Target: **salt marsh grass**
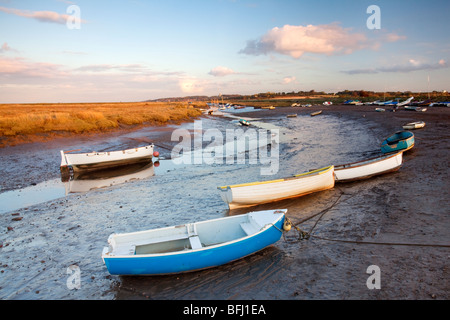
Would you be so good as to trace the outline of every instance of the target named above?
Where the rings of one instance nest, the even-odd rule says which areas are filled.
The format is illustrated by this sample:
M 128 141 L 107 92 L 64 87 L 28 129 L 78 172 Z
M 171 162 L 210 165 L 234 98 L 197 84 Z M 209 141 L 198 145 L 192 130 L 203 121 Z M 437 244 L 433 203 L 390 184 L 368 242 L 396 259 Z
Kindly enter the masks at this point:
M 66 104 L 0 104 L 0 146 L 6 146 L 8 142 L 33 141 L 60 135 L 110 131 L 116 129 L 132 126 L 143 125 L 163 125 L 169 123 L 185 121 L 201 115 L 201 111 L 192 105 L 185 103 L 147 102 L 137 103 L 88 103 Z

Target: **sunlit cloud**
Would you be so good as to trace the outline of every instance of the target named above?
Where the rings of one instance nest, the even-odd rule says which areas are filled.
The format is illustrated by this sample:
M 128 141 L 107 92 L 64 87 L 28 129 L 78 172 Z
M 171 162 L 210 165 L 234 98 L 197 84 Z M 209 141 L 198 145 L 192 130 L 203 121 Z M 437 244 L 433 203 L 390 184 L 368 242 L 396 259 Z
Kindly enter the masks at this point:
M 303 54 L 308 53 L 324 54 L 328 55 L 337 54 L 349 54 L 356 50 L 362 49 L 368 46 L 367 37 L 361 33 L 352 33 L 350 29 L 343 28 L 336 23 L 325 25 L 313 25 L 301 26 L 286 25 L 280 28 L 276 27 L 272 29 L 256 41 L 248 41 L 246 47 L 239 52 L 241 53 L 255 55 L 267 54 L 271 52 L 275 52 L 295 58 L 300 58 Z
M 296 78 L 295 76 L 288 76 L 290 77 L 285 77 L 283 80 L 283 84 L 296 83 L 297 83 Z
M 63 76 L 67 75 L 67 71 L 63 70 L 62 66 L 57 64 L 37 62 L 29 61 L 23 58 L 18 57 L 12 58 L 0 57 L 0 74 L 12 76 L 29 77 L 34 77 L 51 78 Z
M 417 60 L 413 59 L 409 59 L 407 64 L 395 65 L 385 67 L 371 68 L 364 68 L 351 70 L 341 71 L 344 73 L 352 75 L 355 74 L 365 74 L 386 73 L 390 72 L 393 73 L 405 73 L 422 70 L 434 70 L 439 69 L 448 68 L 447 62 L 443 59 L 436 63 L 423 63 Z
M 204 82 L 197 79 L 191 78 L 189 79 L 183 79 L 179 80 L 179 86 L 182 92 L 188 94 L 199 94 L 203 92 L 204 92 Z
M 276 53 L 290 56 L 297 59 L 301 57 L 306 53 L 329 55 L 346 54 L 350 54 L 357 50 L 368 49 L 377 50 L 383 42 L 395 42 L 406 39 L 406 37 L 393 33 L 381 34 L 375 39 L 369 39 L 365 34 L 354 32 L 349 28 L 344 28 L 337 23 L 322 25 L 309 25 L 305 26 L 285 25 L 282 28 L 276 27 L 270 30 L 258 40 L 253 40 L 247 41 L 246 47 L 238 52 L 249 55 L 266 55 L 272 53 Z
M 108 64 L 97 64 L 93 65 L 88 65 L 80 67 L 75 69 L 75 71 L 90 72 L 106 72 L 111 71 L 132 72 L 141 72 L 147 69 L 146 66 L 139 64 L 124 64 L 120 65 Z
M 18 52 L 18 51 L 12 48 L 6 43 L 6 42 L 2 44 L 0 48 L 0 53 L 13 52 Z
M 234 74 L 238 73 L 229 68 L 221 66 L 220 66 L 213 68 L 208 74 L 218 77 L 222 77 L 233 74 Z
M 70 15 L 65 14 L 61 14 L 53 11 L 32 11 L 16 9 L 12 8 L 0 7 L 0 11 L 22 17 L 34 19 L 41 22 L 45 22 L 61 24 L 66 24 L 69 18 L 73 20 L 74 22 L 85 23 L 86 21 Z

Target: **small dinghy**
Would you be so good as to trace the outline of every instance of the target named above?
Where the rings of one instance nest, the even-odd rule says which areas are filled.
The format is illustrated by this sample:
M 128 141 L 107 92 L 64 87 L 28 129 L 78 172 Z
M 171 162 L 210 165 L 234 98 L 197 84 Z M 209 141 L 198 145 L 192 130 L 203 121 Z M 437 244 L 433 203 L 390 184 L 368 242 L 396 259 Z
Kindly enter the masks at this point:
M 231 185 L 218 187 L 223 201 L 227 203 L 230 209 L 245 207 L 282 200 L 295 197 L 299 197 L 311 193 L 321 191 L 333 188 L 335 183 L 333 166 L 327 167 L 289 177 L 287 178 L 268 181 L 256 182 L 235 185 Z
M 102 258 L 110 274 L 119 275 L 153 275 L 172 274 L 199 270 L 222 265 L 249 255 L 261 250 L 275 243 L 281 238 L 286 209 L 272 210 L 253 212 L 242 215 L 229 216 L 221 218 L 152 230 L 120 234 L 111 234 L 108 240 L 109 246 L 103 249 Z
M 309 115 L 314 116 L 321 114 L 322 112 L 322 110 L 316 112 L 314 112 Z
M 415 142 L 413 133 L 408 131 L 400 131 L 391 136 L 385 140 L 383 142 L 381 146 L 381 153 L 387 153 L 401 151 L 406 151 L 414 147 Z
M 153 144 L 147 146 L 118 151 L 102 152 L 78 153 L 70 153 L 73 151 L 60 151 L 61 155 L 61 164 L 60 168 L 62 173 L 67 168 L 71 168 L 74 172 L 81 171 L 97 170 L 116 167 L 141 162 L 147 162 L 152 159 L 153 156 L 158 156 L 158 153 L 153 151 L 154 147 Z
M 365 179 L 375 176 L 391 172 L 397 171 L 402 165 L 402 156 L 403 152 L 401 151 L 397 153 L 392 155 L 385 155 L 370 159 L 343 165 L 335 165 L 335 176 L 336 182 L 347 182 Z
M 244 119 L 239 119 L 239 123 L 244 126 L 249 126 L 250 124 L 250 122 Z
M 423 121 L 416 121 L 418 122 L 413 122 L 405 124 L 403 127 L 403 129 L 407 130 L 423 128 L 425 126 L 425 122 Z

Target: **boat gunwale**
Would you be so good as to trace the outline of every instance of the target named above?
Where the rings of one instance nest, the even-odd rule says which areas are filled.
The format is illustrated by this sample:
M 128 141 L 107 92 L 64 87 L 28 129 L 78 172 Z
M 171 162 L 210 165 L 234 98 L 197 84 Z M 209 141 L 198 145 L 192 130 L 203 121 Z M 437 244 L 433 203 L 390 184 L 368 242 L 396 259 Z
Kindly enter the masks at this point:
M 282 211 L 283 213 L 279 218 L 273 221 L 262 226 L 261 229 L 253 234 L 242 237 L 232 240 L 220 243 L 207 246 L 203 246 L 200 248 L 176 251 L 168 252 L 133 255 L 127 255 L 123 254 L 119 255 L 108 255 L 112 253 L 109 251 L 109 246 L 104 248 L 108 248 L 108 252 L 102 254 L 102 259 L 131 258 L 144 258 L 157 257 L 170 256 L 183 254 L 191 254 L 196 253 L 202 251 L 215 249 L 221 247 L 232 244 L 249 239 L 269 230 L 273 227 L 282 232 L 276 225 L 281 219 L 284 219 L 287 211 L 287 209 L 277 209 L 275 210 L 267 210 L 273 212 L 273 214 L 280 213 L 276 211 Z M 177 228 L 185 226 L 190 223 L 187 224 L 162 228 L 146 230 L 128 233 L 120 234 L 121 235 L 127 234 L 144 233 L 148 231 L 155 230 L 161 230 L 166 229 Z M 203 222 L 215 221 L 230 218 L 228 217 L 225 217 L 216 219 L 204 221 L 198 221 Z M 111 234 L 107 240 L 114 236 L 116 234 Z M 188 240 L 191 236 L 186 237 Z M 193 236 L 199 236 L 198 235 L 191 235 Z M 191 224 L 198 223 L 195 222 Z
M 340 165 L 335 165 L 335 171 L 343 170 L 347 169 L 351 169 L 360 167 L 377 163 L 383 161 L 390 159 L 388 158 L 396 157 L 400 154 L 404 152 L 404 150 L 402 150 L 394 154 L 386 154 L 375 157 L 368 159 Z M 373 161 L 376 160 L 378 161 Z M 355 165 L 358 164 L 360 165 Z
M 329 171 L 334 169 L 333 165 L 322 168 L 313 170 L 314 171 L 309 171 L 289 177 L 278 179 L 266 181 L 259 181 L 247 183 L 232 185 L 221 186 L 217 187 L 219 190 L 223 191 L 227 191 L 228 189 L 235 188 L 267 184 L 293 180 L 298 179 L 305 178 L 313 176 L 327 173 Z
M 127 152 L 128 151 L 135 150 L 137 151 L 143 149 L 148 149 L 149 147 L 154 148 L 154 144 L 150 144 L 145 146 L 120 150 L 108 151 L 96 151 L 90 152 L 72 153 L 72 151 L 71 150 L 67 151 L 61 150 L 64 154 L 69 156 L 73 155 L 77 156 L 81 155 L 92 156 L 102 156 L 107 154 L 108 156 L 112 154 L 112 155 L 121 153 L 123 154 Z

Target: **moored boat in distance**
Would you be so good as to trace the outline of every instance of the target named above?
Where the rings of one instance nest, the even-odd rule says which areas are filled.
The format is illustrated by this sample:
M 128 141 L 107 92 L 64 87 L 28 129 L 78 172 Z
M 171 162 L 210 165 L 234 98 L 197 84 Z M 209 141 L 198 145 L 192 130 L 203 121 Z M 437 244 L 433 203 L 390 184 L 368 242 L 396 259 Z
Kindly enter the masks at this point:
M 334 166 L 334 171 L 336 182 L 347 182 L 365 179 L 375 176 L 391 172 L 397 171 L 401 167 L 403 159 L 402 157 L 403 151 L 397 153 L 392 155 L 384 155 L 377 157 L 365 160 L 347 164 Z
M 401 131 L 394 134 L 383 141 L 381 147 L 381 152 L 386 153 L 394 152 L 399 151 L 406 151 L 414 147 L 415 141 L 413 132 L 408 131 Z
M 407 130 L 423 128 L 425 126 L 425 122 L 423 121 L 418 121 L 414 122 L 408 123 L 403 126 L 403 129 Z
M 309 115 L 314 116 L 318 115 L 322 113 L 322 110 L 319 110 L 319 111 L 311 113 L 311 114 Z
M 397 104 L 398 108 L 400 106 L 404 106 L 409 104 L 414 98 L 415 97 L 411 97 L 406 100 Z
M 275 243 L 281 238 L 286 209 L 276 209 L 249 213 L 164 228 L 120 234 L 111 234 L 108 239 L 108 246 L 103 249 L 102 258 L 110 274 L 119 275 L 154 275 L 173 274 L 194 271 L 218 266 L 237 260 L 261 250 Z
M 82 153 L 70 153 L 79 150 L 67 151 L 61 150 L 61 166 L 60 164 L 61 171 L 71 168 L 74 172 L 81 171 L 87 171 L 105 169 L 135 163 L 150 161 L 154 155 L 158 157 L 157 152 L 154 152 L 154 144 L 147 146 L 117 151 L 113 151 Z
M 256 182 L 224 186 L 218 187 L 222 198 L 228 205 L 230 210 L 241 207 L 247 207 L 281 200 L 290 198 L 299 197 L 311 193 L 330 189 L 334 187 L 334 167 L 331 166 L 296 175 L 292 177 L 268 181 Z

